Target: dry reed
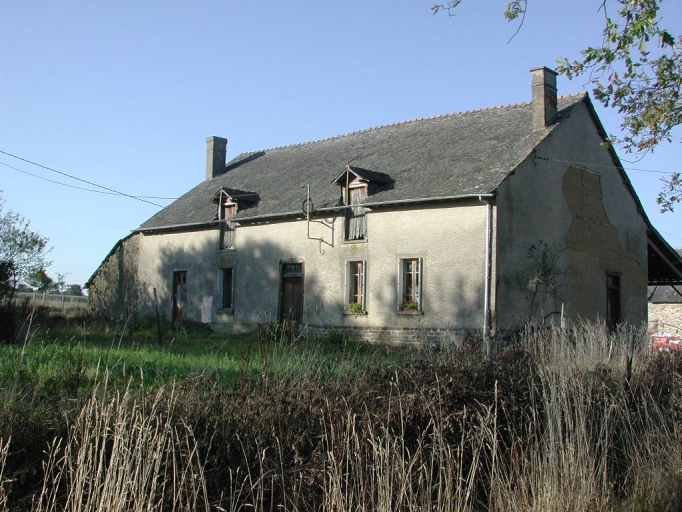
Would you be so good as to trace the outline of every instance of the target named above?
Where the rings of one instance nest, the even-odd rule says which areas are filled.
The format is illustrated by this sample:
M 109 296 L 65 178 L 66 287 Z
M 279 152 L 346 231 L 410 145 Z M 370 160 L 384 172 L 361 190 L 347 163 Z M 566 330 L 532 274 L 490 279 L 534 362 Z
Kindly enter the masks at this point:
M 35 511 L 55 512 L 195 510 L 242 511 L 443 511 L 676 510 L 682 507 L 682 365 L 679 357 L 649 353 L 645 334 L 627 329 L 611 336 L 598 325 L 584 324 L 569 331 L 528 329 L 518 345 L 498 354 L 494 360 L 474 363 L 455 350 L 404 365 L 371 369 L 354 374 L 354 380 L 323 384 L 315 377 L 286 374 L 280 383 L 273 374 L 232 394 L 216 386 L 165 388 L 149 396 L 142 391 L 113 392 L 105 380 L 83 405 L 66 438 L 52 440 L 45 463 L 42 490 L 35 501 Z M 0 506 L 7 502 L 4 471 L 8 442 L 0 443 Z

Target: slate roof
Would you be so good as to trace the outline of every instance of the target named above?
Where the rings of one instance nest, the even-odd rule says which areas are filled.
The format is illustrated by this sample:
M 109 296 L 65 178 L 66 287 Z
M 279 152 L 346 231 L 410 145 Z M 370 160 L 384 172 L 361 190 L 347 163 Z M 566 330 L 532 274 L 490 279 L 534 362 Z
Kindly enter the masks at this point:
M 216 217 L 216 207 L 211 200 L 220 188 L 247 191 L 258 196 L 258 202 L 237 214 L 234 220 L 301 214 L 306 193 L 305 186 L 309 184 L 314 205 L 317 210 L 338 206 L 341 195 L 340 187 L 331 182 L 348 166 L 389 176 L 394 185 L 367 197 L 366 204 L 442 199 L 493 193 L 508 174 L 524 160 L 533 150 L 576 106 L 587 98 L 585 93 L 558 98 L 558 120 L 546 130 L 532 131 L 531 102 L 421 119 L 373 128 L 322 140 L 242 154 L 226 164 L 226 172 L 209 181 L 204 181 L 141 225 L 137 231 L 160 229 L 211 222 Z

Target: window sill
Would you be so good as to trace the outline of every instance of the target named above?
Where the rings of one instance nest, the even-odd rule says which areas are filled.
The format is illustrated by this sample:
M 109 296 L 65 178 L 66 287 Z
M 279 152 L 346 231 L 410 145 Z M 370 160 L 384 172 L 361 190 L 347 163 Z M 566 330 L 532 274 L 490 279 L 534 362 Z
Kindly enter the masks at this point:
M 399 316 L 423 316 L 425 312 L 418 310 L 402 310 L 397 312 L 398 317 Z
M 221 314 L 233 314 L 234 312 L 234 308 L 217 308 L 216 311 Z
M 366 237 L 362 239 L 349 240 L 345 239 L 340 243 L 349 245 L 356 244 L 362 244 L 367 243 L 367 237 Z
M 369 313 L 367 311 L 355 312 L 345 310 L 341 313 L 345 316 L 365 316 Z
M 235 248 L 233 247 L 231 248 L 226 248 L 218 249 L 218 252 L 234 252 L 235 250 Z

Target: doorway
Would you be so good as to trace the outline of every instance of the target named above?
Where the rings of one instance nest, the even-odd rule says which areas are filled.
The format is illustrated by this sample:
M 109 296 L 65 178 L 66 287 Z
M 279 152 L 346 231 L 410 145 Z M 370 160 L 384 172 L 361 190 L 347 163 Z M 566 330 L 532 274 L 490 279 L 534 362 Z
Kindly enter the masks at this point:
M 298 325 L 302 323 L 304 290 L 303 283 L 303 263 L 281 263 L 281 295 L 279 321 L 291 321 Z
M 172 317 L 172 322 L 182 319 L 184 308 L 186 307 L 187 299 L 187 271 L 174 271 L 173 276 L 173 294 Z

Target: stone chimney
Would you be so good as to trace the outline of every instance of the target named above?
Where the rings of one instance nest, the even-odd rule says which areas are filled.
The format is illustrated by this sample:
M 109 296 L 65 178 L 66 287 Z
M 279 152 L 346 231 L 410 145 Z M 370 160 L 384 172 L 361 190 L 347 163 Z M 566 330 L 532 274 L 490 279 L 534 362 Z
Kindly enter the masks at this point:
M 227 139 L 215 136 L 211 136 L 206 139 L 207 147 L 206 174 L 206 180 L 208 181 L 224 173 L 226 165 L 227 147 Z
M 556 80 L 557 72 L 546 67 L 538 67 L 530 70 L 532 75 L 532 121 L 534 130 L 542 130 L 548 127 L 555 121 L 557 113 L 557 95 Z

